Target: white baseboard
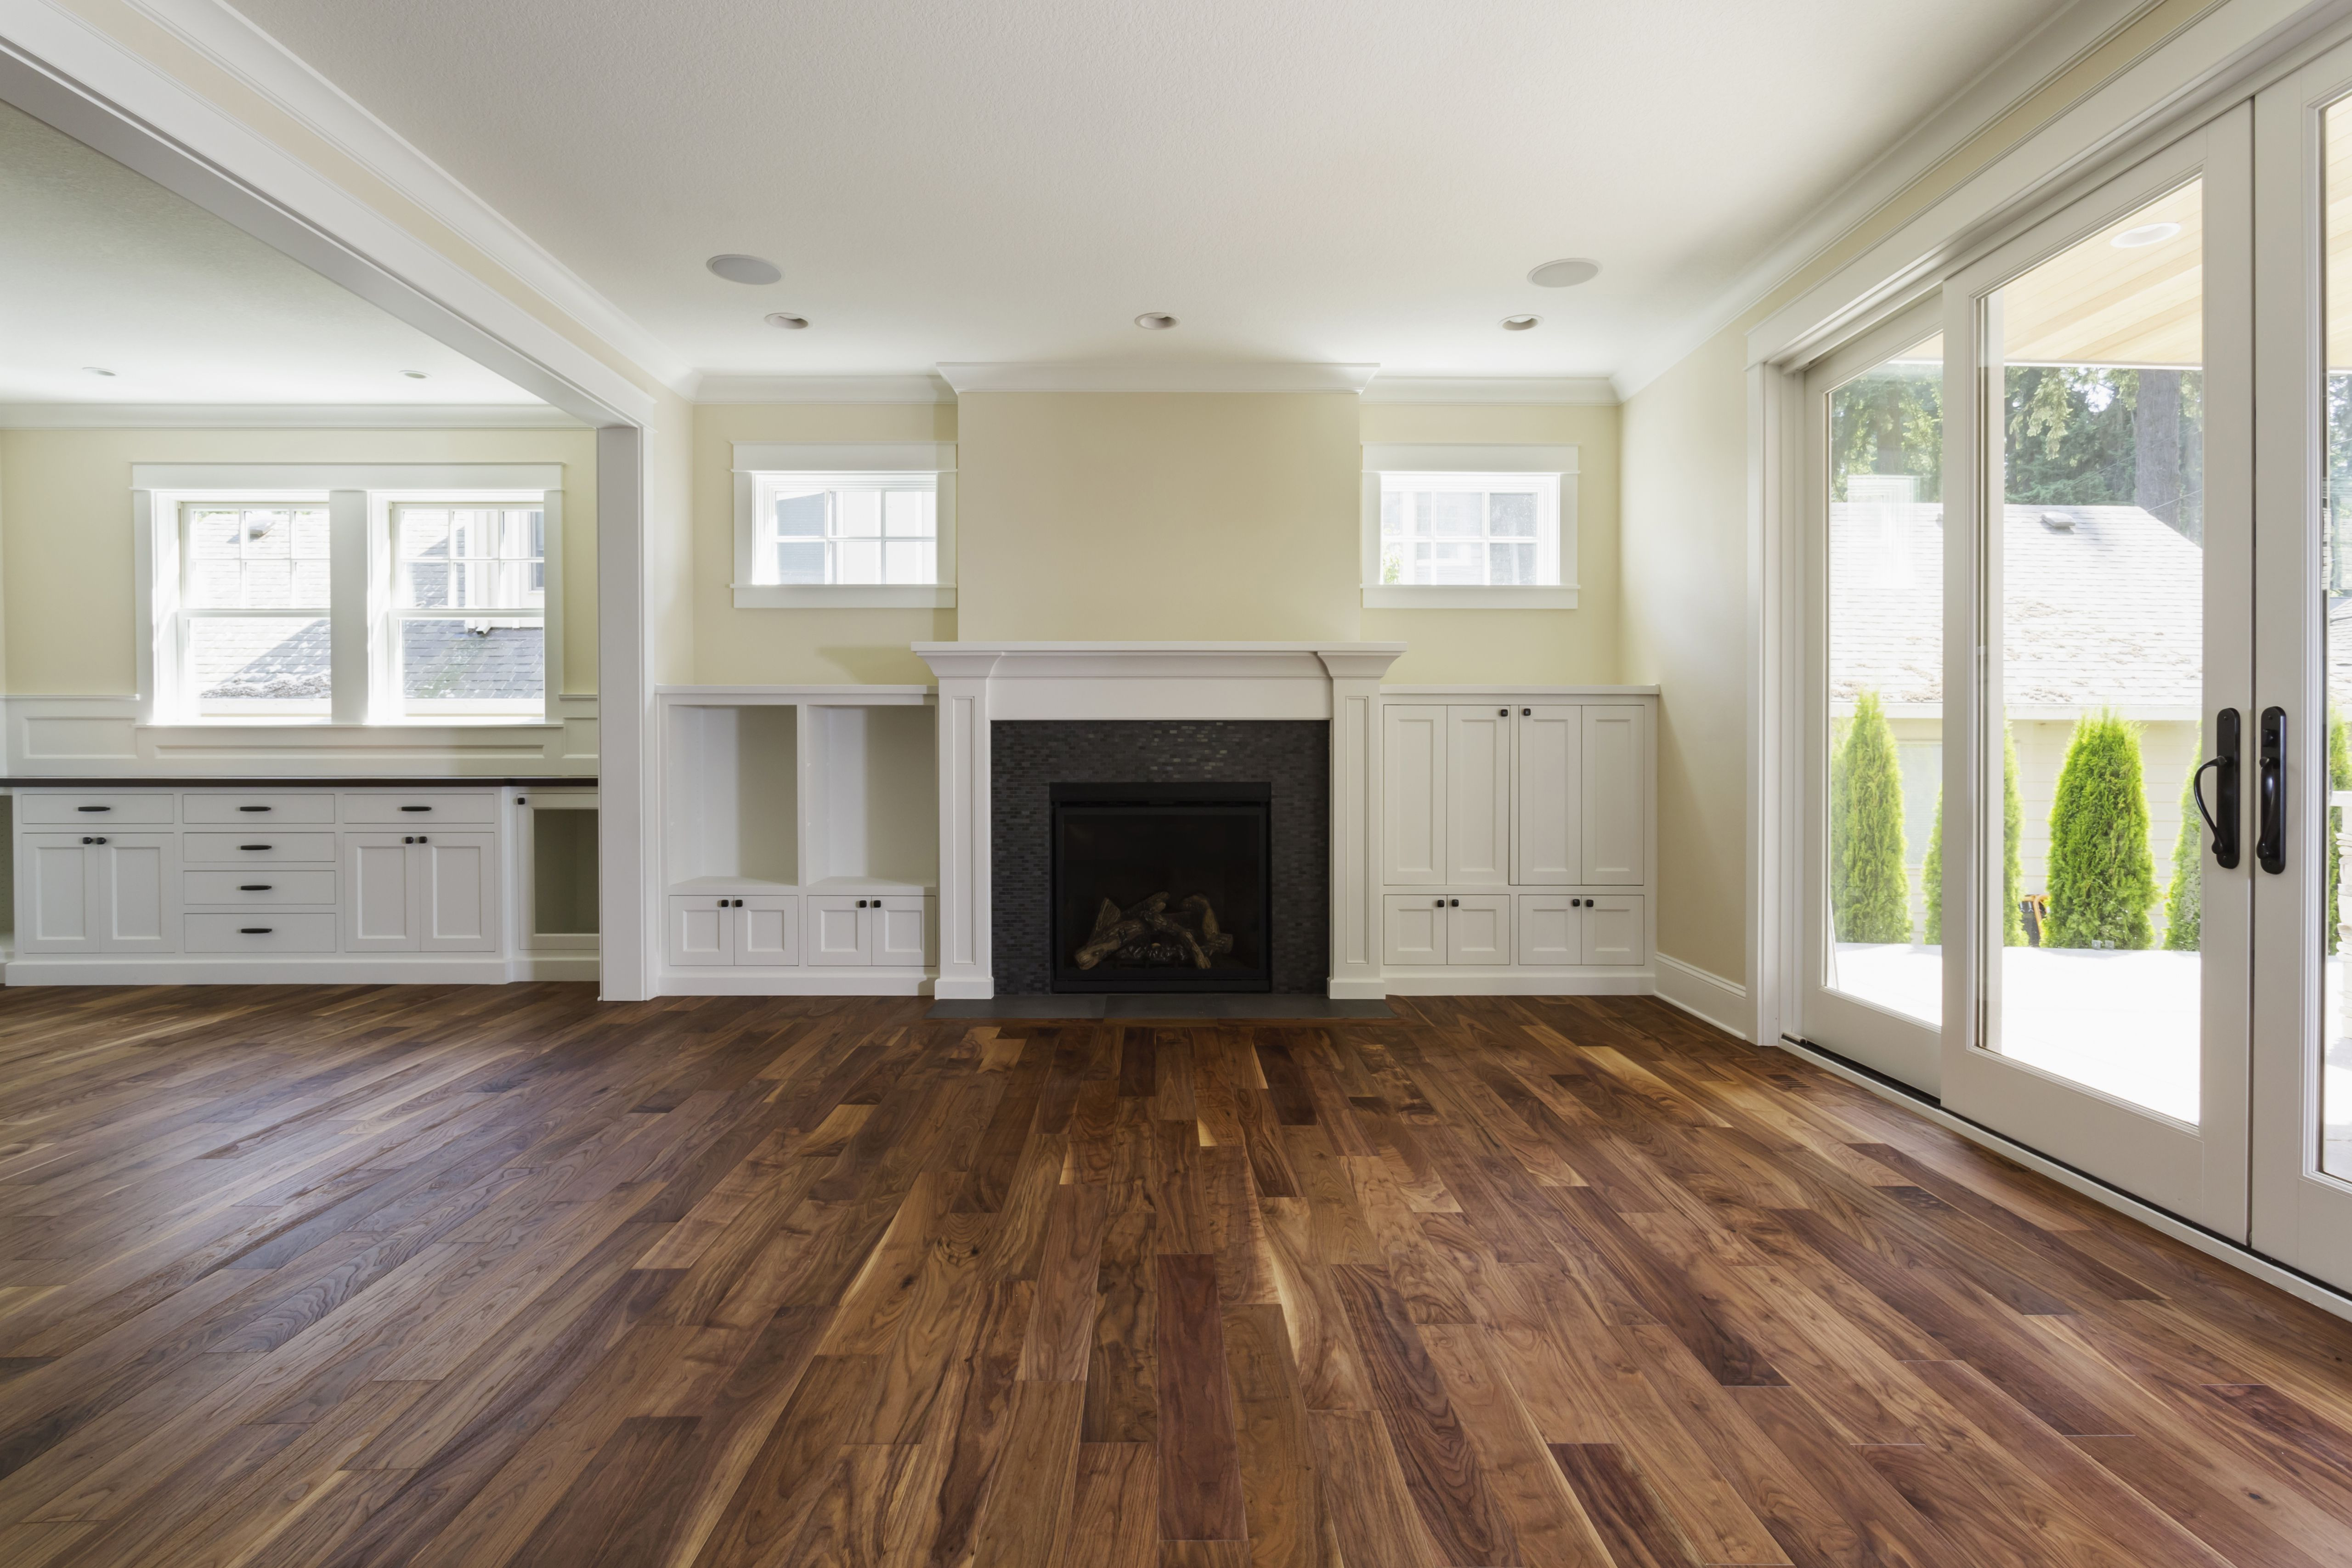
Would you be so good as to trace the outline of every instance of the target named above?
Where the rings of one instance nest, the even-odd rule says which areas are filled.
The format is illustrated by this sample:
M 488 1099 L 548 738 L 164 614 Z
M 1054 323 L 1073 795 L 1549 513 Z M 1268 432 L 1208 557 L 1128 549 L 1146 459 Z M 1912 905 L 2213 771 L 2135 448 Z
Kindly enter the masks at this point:
M 666 969 L 657 975 L 655 995 L 843 995 L 906 996 L 932 994 L 935 983 L 929 972 L 911 969 L 898 971 L 870 968 L 750 968 Z
M 11 960 L 0 974 L 0 985 L 25 986 L 98 984 L 128 985 L 234 984 L 507 984 L 523 976 L 511 972 L 516 962 L 499 954 L 478 957 L 326 956 L 264 959 L 33 957 Z M 596 978 L 594 960 L 589 959 L 584 973 L 549 974 L 545 978 Z
M 1655 986 L 1650 970 L 1609 970 L 1517 968 L 1478 972 L 1456 968 L 1391 969 L 1386 972 L 1384 993 L 1388 995 L 1622 995 L 1652 994 Z
M 2282 1266 L 2266 1258 L 2141 1202 L 1988 1129 L 1950 1113 L 1822 1053 L 1785 1037 L 1775 1043 L 1783 1049 L 1892 1103 L 2213 1258 L 2339 1318 L 2352 1320 L 2352 1297 Z
M 564 953 L 551 952 L 526 953 L 509 961 L 509 978 L 518 981 L 575 981 L 596 982 L 601 979 L 601 960 L 593 952 Z
M 940 1000 L 990 1000 L 996 995 L 992 977 L 941 977 L 935 984 L 933 994 Z
M 1385 981 L 1372 980 L 1346 980 L 1329 977 L 1327 981 L 1327 996 L 1335 1000 L 1381 1000 L 1388 994 L 1389 988 Z
M 1746 987 L 1661 952 L 1653 958 L 1656 973 L 1656 994 L 1664 1001 L 1744 1040 L 1751 1039 L 1752 1023 Z

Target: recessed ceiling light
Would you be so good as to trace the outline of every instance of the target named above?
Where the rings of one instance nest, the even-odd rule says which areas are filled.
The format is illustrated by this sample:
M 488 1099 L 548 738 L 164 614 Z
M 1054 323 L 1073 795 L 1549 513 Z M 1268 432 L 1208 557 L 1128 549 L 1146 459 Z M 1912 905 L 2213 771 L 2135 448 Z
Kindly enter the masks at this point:
M 428 378 L 428 373 L 418 371 L 411 370 L 401 373 L 404 378 L 421 380 Z
M 1171 329 L 1178 325 L 1178 318 L 1171 314 L 1160 312 L 1148 312 L 1135 317 L 1135 325 L 1145 330 L 1159 331 Z
M 727 253 L 710 257 L 706 264 L 709 271 L 725 280 L 748 285 L 772 285 L 781 279 L 781 269 L 764 258 L 744 254 Z
M 763 319 L 768 323 L 778 328 L 792 331 L 804 330 L 810 325 L 806 317 L 786 312 L 777 312 L 766 315 Z
M 1513 316 L 1503 319 L 1500 324 L 1505 331 L 1528 331 L 1540 324 L 1542 318 L 1537 315 L 1528 314 Z
M 1562 258 L 1544 263 L 1533 268 L 1528 276 L 1530 283 L 1546 288 L 1566 288 L 1581 284 L 1593 279 L 1601 268 L 1596 261 L 1581 258 Z
M 2111 246 L 2120 248 L 2144 247 L 2162 243 L 2177 237 L 2183 232 L 2183 226 L 2179 222 L 2163 221 L 2138 226 L 2123 231 L 2112 237 Z
M 117 374 L 110 369 L 96 366 L 84 366 L 85 373 L 103 377 L 114 377 Z

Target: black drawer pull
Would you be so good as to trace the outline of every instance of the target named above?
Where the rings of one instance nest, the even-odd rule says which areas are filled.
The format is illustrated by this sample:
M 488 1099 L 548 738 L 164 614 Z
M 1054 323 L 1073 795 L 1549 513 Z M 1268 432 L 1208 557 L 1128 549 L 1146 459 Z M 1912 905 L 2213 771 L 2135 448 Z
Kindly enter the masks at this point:
M 404 805 L 399 808 L 404 812 L 416 813 L 428 812 L 435 808 L 428 805 Z
M 239 847 L 242 851 L 268 851 L 275 847 L 271 844 L 244 844 Z
M 264 813 L 271 811 L 273 807 L 268 805 L 247 805 L 237 807 L 241 812 L 251 813 Z
M 248 884 L 240 886 L 239 890 L 247 891 L 261 891 L 273 890 L 273 885 L 266 884 Z
M 110 812 L 113 808 L 110 805 L 83 805 L 77 807 L 78 811 L 85 813 L 102 813 Z
M 240 928 L 240 934 L 271 934 L 275 928 L 259 927 L 261 928 Z

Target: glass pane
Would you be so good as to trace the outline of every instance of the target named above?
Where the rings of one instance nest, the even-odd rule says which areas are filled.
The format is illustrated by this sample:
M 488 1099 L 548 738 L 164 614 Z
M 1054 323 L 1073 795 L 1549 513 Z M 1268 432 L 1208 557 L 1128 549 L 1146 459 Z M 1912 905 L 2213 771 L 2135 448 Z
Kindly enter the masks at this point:
M 245 513 L 245 557 L 249 560 L 286 559 L 291 557 L 294 531 L 290 511 L 277 510 L 254 510 Z
M 1830 393 L 1828 740 L 1827 987 L 1931 1026 L 1940 1023 L 1942 982 L 1939 827 L 1943 682 L 1942 342 L 1939 334 L 1884 362 Z
M 782 497 L 776 502 L 777 532 L 781 537 L 823 537 L 827 499 L 822 491 L 812 494 Z
M 542 706 L 544 690 L 544 647 L 541 626 L 458 619 L 427 618 L 400 621 L 400 687 L 411 712 L 536 710 Z
M 935 545 L 930 540 L 889 541 L 886 546 L 886 581 L 894 584 L 926 584 L 935 582 Z
M 2014 759 L 2014 805 L 1987 807 L 1989 846 L 2005 843 L 1997 809 L 2020 825 L 1997 869 L 2004 928 L 1999 1010 L 1989 1042 L 2010 1057 L 2185 1122 L 2200 1116 L 2202 837 L 2185 791 L 2200 753 L 2203 683 L 2201 185 L 2193 184 L 2161 197 L 2007 285 L 1992 298 L 2004 376 L 2004 504 L 1997 513 L 2001 662 L 1998 690 Z
M 1503 585 L 1525 585 L 1533 584 L 1535 576 L 1535 544 L 1528 542 L 1495 542 L 1488 546 L 1491 583 Z
M 880 544 L 877 540 L 843 540 L 835 544 L 835 583 L 850 584 L 868 584 L 880 583 Z
M 2326 386 L 2326 463 L 2322 542 L 2326 688 L 2330 783 L 2325 867 L 2323 1067 L 2321 1078 L 2322 1170 L 2352 1182 L 2352 994 L 2347 994 L 2345 940 L 2347 910 L 2343 874 L 2344 847 L 2352 840 L 2352 99 L 2330 106 L 2324 117 Z
M 201 616 L 187 622 L 188 668 L 201 704 L 256 705 L 289 713 L 326 712 L 330 707 L 331 641 L 327 618 Z
M 188 563 L 185 576 L 187 604 L 192 607 L 205 608 L 238 607 L 241 602 L 242 568 L 233 560 L 226 561 L 196 557 Z
M 1395 491 L 1384 491 L 1381 496 L 1381 531 L 1384 537 L 1401 536 L 1404 531 L 1403 514 L 1404 496 Z M 1394 581 L 1384 575 L 1383 581 Z
M 824 583 L 824 544 L 820 542 L 781 542 L 774 547 L 775 573 L 774 582 L 781 584 L 810 584 Z
M 1426 521 L 1425 531 L 1444 537 L 1478 537 L 1482 530 L 1483 496 L 1477 491 L 1429 492 L 1421 498 Z
M 1531 493 L 1499 492 L 1489 497 L 1489 531 L 1493 536 L 1531 538 L 1535 535 L 1537 521 L 1537 498 Z
M 894 490 L 885 494 L 885 526 L 887 534 L 892 537 L 929 536 L 935 532 L 936 495 L 931 491 Z
M 878 535 L 880 531 L 881 492 L 870 489 L 854 489 L 838 492 L 835 496 L 836 517 L 835 531 L 838 536 L 869 537 Z
M 191 557 L 236 559 L 238 554 L 239 512 L 234 510 L 191 510 L 188 519 L 188 547 Z

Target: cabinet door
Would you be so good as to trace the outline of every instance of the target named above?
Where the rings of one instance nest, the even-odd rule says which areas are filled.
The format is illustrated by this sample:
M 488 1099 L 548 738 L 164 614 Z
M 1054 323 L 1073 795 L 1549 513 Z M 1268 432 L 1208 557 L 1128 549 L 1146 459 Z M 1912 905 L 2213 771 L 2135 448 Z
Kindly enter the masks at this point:
M 1646 879 L 1646 804 L 1643 789 L 1646 709 L 1639 704 L 1584 706 L 1581 756 L 1582 875 L 1577 879 L 1588 885 L 1638 885 Z
M 871 946 L 872 961 L 876 965 L 924 966 L 929 960 L 933 900 L 919 895 L 900 895 L 871 900 L 868 913 L 873 932 Z
M 410 837 L 397 834 L 352 834 L 343 836 L 344 891 L 343 947 L 349 952 L 417 951 L 420 945 L 415 883 L 415 868 L 412 860 Z
M 1508 882 L 1511 731 L 1510 710 L 1498 707 L 1455 707 L 1449 710 L 1444 818 L 1446 822 L 1446 883 L 1456 886 L 1503 886 Z
M 88 835 L 26 833 L 18 840 L 17 938 L 24 952 L 65 952 L 100 951 L 104 929 L 97 864 L 100 852 L 89 847 Z
M 1392 886 L 1439 885 L 1444 881 L 1445 859 L 1446 708 L 1435 706 L 1386 706 L 1383 710 L 1383 881 Z
M 667 954 L 668 963 L 675 967 L 724 965 L 732 963 L 735 924 L 729 900 L 713 895 L 669 896 L 667 913 Z
M 866 965 L 872 963 L 872 924 L 866 906 L 870 900 L 838 895 L 811 895 L 804 900 L 808 931 L 808 962 L 814 965 Z
M 1449 899 L 1446 912 L 1446 963 L 1462 965 L 1508 965 L 1512 961 L 1512 898 L 1496 895 L 1468 895 Z
M 1385 963 L 1399 965 L 1433 965 L 1446 963 L 1446 900 L 1433 895 L 1389 895 L 1385 900 L 1383 954 Z
M 1570 966 L 1583 963 L 1581 901 L 1566 895 L 1520 895 L 1517 900 L 1517 963 L 1528 966 Z
M 96 849 L 93 867 L 100 883 L 97 908 L 103 914 L 103 950 L 114 953 L 178 951 L 174 885 L 176 837 L 169 834 L 106 835 L 104 844 Z
M 499 881 L 494 833 L 436 834 L 419 836 L 412 850 L 416 864 L 411 875 L 420 904 L 416 924 L 422 951 L 495 951 L 499 945 Z
M 771 966 L 797 965 L 800 962 L 800 899 L 792 895 L 760 895 L 738 899 L 732 910 L 734 963 L 744 965 Z
M 1580 772 L 1582 710 L 1578 706 L 1553 704 L 1526 708 L 1515 719 L 1513 742 L 1513 882 L 1522 885 L 1559 886 L 1578 883 L 1580 879 Z
M 1591 965 L 1632 965 L 1645 962 L 1644 900 L 1637 896 L 1604 896 L 1589 900 L 1583 912 L 1582 963 Z

